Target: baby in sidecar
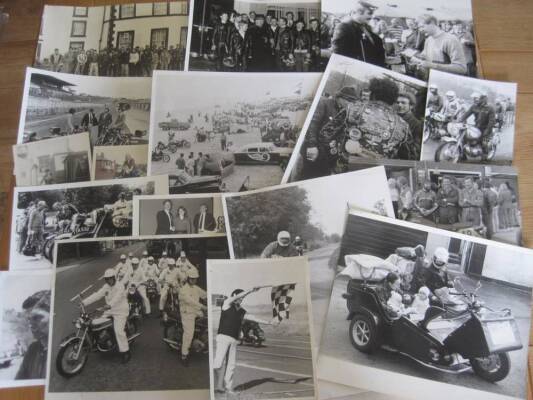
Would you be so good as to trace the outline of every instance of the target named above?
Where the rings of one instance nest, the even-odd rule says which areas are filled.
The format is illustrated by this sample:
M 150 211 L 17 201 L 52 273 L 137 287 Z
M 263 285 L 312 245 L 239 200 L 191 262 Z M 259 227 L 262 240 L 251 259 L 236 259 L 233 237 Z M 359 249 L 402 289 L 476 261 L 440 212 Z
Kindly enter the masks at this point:
M 430 306 L 429 296 L 431 292 L 427 287 L 423 286 L 419 290 L 414 296 L 412 303 L 408 306 L 405 305 L 401 294 L 395 291 L 391 291 L 391 297 L 388 299 L 387 304 L 388 308 L 393 311 L 398 315 L 408 316 L 412 321 L 420 321 L 424 318 L 426 311 Z

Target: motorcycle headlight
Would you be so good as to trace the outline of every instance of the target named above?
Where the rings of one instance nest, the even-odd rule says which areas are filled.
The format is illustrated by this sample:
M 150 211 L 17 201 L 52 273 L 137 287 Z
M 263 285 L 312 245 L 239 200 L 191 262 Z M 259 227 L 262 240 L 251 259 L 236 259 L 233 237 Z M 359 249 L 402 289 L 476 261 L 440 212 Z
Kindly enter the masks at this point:
M 74 319 L 74 324 L 77 329 L 81 329 L 82 325 L 82 322 L 80 318 L 79 318 L 75 320 Z

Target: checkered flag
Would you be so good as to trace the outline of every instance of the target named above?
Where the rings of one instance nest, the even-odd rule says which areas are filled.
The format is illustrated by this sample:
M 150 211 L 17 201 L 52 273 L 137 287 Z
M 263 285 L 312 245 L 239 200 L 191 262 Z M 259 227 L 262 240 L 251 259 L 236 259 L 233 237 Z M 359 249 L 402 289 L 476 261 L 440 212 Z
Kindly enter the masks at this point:
M 284 284 L 286 285 L 274 286 L 272 287 L 271 298 L 272 302 L 273 314 L 273 321 L 279 323 L 284 319 L 289 319 L 289 310 L 292 299 L 292 293 L 294 290 L 296 284 Z

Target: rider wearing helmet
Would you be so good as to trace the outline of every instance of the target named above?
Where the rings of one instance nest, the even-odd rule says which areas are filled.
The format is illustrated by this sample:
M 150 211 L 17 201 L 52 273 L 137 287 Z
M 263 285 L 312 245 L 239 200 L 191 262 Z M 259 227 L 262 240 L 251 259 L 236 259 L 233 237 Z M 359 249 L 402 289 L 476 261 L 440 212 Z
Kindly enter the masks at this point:
M 268 258 L 287 257 L 298 256 L 299 254 L 297 249 L 291 242 L 291 237 L 289 232 L 285 231 L 280 231 L 277 236 L 277 240 L 272 242 L 267 245 L 261 254 L 261 258 Z
M 145 250 L 143 253 L 142 257 L 140 261 L 140 268 L 144 270 L 146 270 L 146 267 L 148 263 L 148 252 Z
M 186 283 L 185 282 L 187 278 L 187 273 L 192 269 L 196 269 L 196 268 L 188 259 L 185 251 L 180 251 L 180 256 L 176 261 L 176 265 L 177 269 L 181 272 L 182 279 L 182 283 Z
M 184 365 L 187 365 L 189 352 L 194 335 L 195 325 L 195 321 L 197 317 L 202 317 L 207 308 L 201 301 L 207 299 L 207 292 L 197 285 L 199 274 L 196 268 L 192 268 L 187 271 L 186 283 L 180 290 L 178 295 L 180 307 L 180 311 L 183 330 L 181 352 L 181 358 Z
M 443 247 L 439 247 L 435 249 L 429 267 L 428 265 L 426 280 L 426 285 L 433 293 L 438 294 L 439 289 L 453 287 L 453 282 L 449 280 L 446 268 L 449 260 L 449 254 L 448 250 Z
M 427 99 L 427 108 L 428 108 L 430 112 L 440 112 L 443 107 L 443 100 L 438 91 L 438 86 L 434 84 L 430 84 L 429 89 L 429 91 Z
M 446 118 L 446 122 L 455 122 L 457 119 L 462 108 L 460 103 L 454 91 L 450 90 L 451 91 L 446 92 L 446 100 L 443 107 L 442 111 Z
M 158 262 L 158 266 L 159 272 L 161 272 L 167 268 L 168 264 L 167 252 L 165 251 L 163 251 L 161 257 Z
M 482 133 L 481 140 L 482 138 L 483 159 L 485 160 L 490 148 L 490 144 L 494 135 L 493 131 L 496 121 L 496 117 L 494 109 L 488 104 L 487 93 L 475 92 L 471 96 L 473 103 L 469 109 L 462 115 L 458 122 L 464 123 L 472 114 L 475 119 L 475 125 Z
M 162 315 L 167 300 L 168 292 L 172 287 L 172 290 L 177 291 L 180 281 L 183 279 L 181 271 L 175 267 L 176 264 L 174 258 L 170 258 L 167 260 L 168 266 L 166 269 L 162 271 L 159 277 L 159 281 L 161 285 L 161 292 L 159 305 L 159 309 Z
M 131 275 L 132 270 L 131 269 L 131 264 L 125 254 L 121 254 L 120 259 L 116 266 L 114 268 L 115 273 L 115 277 L 120 281 L 121 281 Z
M 151 312 L 150 302 L 147 296 L 146 291 L 146 283 L 148 279 L 145 274 L 145 270 L 141 267 L 138 258 L 134 258 L 131 260 L 132 266 L 132 271 L 129 280 L 129 285 L 134 286 L 141 297 L 142 298 L 146 314 L 150 314 Z
M 104 316 L 112 317 L 115 336 L 119 351 L 122 356 L 122 362 L 125 363 L 129 361 L 131 357 L 129 350 L 129 346 L 127 336 L 125 330 L 126 321 L 129 314 L 129 308 L 127 298 L 127 292 L 123 284 L 117 282 L 114 268 L 108 268 L 103 275 L 105 284 L 96 292 L 87 297 L 82 301 L 83 305 L 87 306 L 105 297 L 106 304 Z
M 294 241 L 293 244 L 297 250 L 299 255 L 303 255 L 304 249 L 304 245 L 303 241 L 300 236 L 296 236 Z

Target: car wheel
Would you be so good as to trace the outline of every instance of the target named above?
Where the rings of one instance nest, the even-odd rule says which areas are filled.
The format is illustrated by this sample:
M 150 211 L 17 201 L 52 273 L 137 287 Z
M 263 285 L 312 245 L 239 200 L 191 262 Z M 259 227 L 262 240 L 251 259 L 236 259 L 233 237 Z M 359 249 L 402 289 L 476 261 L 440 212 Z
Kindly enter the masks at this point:
M 510 359 L 508 353 L 499 353 L 495 354 L 492 354 L 487 357 L 469 359 L 475 373 L 481 378 L 489 382 L 497 382 L 502 380 L 509 374 L 510 368 Z
M 351 321 L 349 329 L 349 334 L 352 345 L 358 350 L 364 353 L 371 353 L 376 350 L 379 346 L 378 330 L 373 319 L 363 314 L 355 314 Z

